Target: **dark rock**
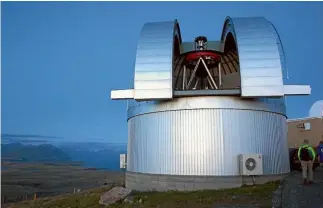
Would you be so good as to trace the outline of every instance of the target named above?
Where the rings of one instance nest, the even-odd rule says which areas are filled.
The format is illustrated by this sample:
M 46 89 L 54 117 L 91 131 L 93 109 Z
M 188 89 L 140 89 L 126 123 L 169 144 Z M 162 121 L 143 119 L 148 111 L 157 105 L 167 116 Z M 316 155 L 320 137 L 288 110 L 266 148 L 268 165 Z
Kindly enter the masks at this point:
M 113 187 L 112 189 L 106 192 L 100 197 L 99 204 L 104 205 L 109 205 L 117 202 L 118 201 L 122 200 L 128 196 L 131 192 L 131 190 L 126 188 L 120 187 Z
M 133 203 L 134 199 L 134 196 L 127 196 L 124 200 L 125 203 Z

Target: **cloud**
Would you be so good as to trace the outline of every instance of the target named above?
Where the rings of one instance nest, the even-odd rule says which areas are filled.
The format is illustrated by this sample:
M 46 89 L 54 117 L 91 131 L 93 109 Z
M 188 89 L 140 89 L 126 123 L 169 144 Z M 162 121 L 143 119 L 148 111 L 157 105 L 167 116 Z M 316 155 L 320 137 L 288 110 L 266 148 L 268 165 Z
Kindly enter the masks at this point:
M 10 143 L 14 142 L 25 143 L 44 143 L 53 142 L 53 140 L 60 139 L 63 137 L 49 136 L 40 135 L 22 134 L 8 134 L 4 133 L 6 134 L 1 134 L 1 137 L 2 143 Z
M 31 138 L 38 139 L 36 138 L 52 139 L 59 139 L 63 137 L 49 136 L 39 135 L 23 134 L 10 134 L 4 133 L 6 134 L 1 134 L 1 138 L 10 138 L 14 139 L 15 138 Z
M 62 147 L 68 148 L 72 148 L 75 150 L 87 150 L 96 151 L 110 149 L 118 150 L 119 149 L 124 149 L 128 146 L 127 145 L 126 143 L 117 143 L 99 142 L 94 142 L 91 141 L 87 142 L 65 142 L 60 144 L 59 146 Z
M 16 142 L 26 144 L 32 144 L 37 145 L 41 144 L 48 143 L 52 144 L 56 146 L 63 147 L 73 148 L 81 150 L 90 150 L 88 149 L 97 150 L 101 150 L 113 148 L 113 149 L 117 149 L 126 147 L 127 143 L 125 142 L 115 143 L 111 143 L 106 140 L 108 139 L 98 137 L 94 137 L 79 139 L 81 138 L 71 140 L 66 138 L 54 136 L 35 135 L 29 134 L 9 134 L 3 133 L 5 134 L 1 134 L 1 139 L 2 143 L 14 143 Z
M 13 142 L 28 143 L 46 143 L 50 141 L 45 140 L 41 140 L 25 139 L 21 139 L 17 138 L 19 139 L 6 138 L 2 138 L 3 141 L 9 142 Z

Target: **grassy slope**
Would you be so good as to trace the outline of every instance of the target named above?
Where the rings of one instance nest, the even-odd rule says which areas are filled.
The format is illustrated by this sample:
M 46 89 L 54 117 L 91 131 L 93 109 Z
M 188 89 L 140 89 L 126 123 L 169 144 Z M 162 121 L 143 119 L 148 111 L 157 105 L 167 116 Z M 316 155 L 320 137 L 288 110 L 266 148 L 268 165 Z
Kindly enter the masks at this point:
M 98 187 L 106 182 L 110 183 L 121 184 L 124 180 L 124 173 L 120 172 L 106 171 L 101 170 L 97 171 L 85 170 L 81 166 L 61 165 L 53 165 L 38 163 L 1 163 L 10 168 L 1 172 L 1 186 L 2 190 L 1 195 L 6 197 L 8 202 L 14 202 L 17 196 L 23 197 L 28 193 L 28 198 L 32 198 L 33 194 L 36 193 L 39 195 L 48 196 L 60 194 L 69 192 L 69 193 L 73 192 L 74 188 L 79 189 L 87 189 L 93 187 Z
M 185 207 L 199 207 L 197 208 L 210 207 L 216 203 L 225 204 L 237 204 L 241 205 L 252 204 L 257 204 L 261 207 L 271 207 L 271 196 L 273 191 L 276 190 L 279 184 L 278 182 L 273 182 L 262 185 L 223 190 L 212 191 L 210 190 L 206 191 L 184 192 L 173 192 L 155 193 L 157 192 L 141 193 L 137 192 L 133 193 L 135 200 L 135 207 L 146 208 L 150 207 L 155 208 L 171 208 L 176 207 L 180 208 Z M 21 203 L 9 207 L 18 208 L 32 208 L 30 207 L 39 208 L 69 208 L 103 208 L 98 203 L 100 196 L 106 189 L 93 189 L 88 191 L 79 193 L 74 195 L 64 195 L 40 200 Z M 109 206 L 111 208 L 119 208 L 123 207 L 127 208 L 134 207 L 134 204 L 128 204 L 120 202 Z M 144 202 L 141 204 L 137 202 L 140 197 Z

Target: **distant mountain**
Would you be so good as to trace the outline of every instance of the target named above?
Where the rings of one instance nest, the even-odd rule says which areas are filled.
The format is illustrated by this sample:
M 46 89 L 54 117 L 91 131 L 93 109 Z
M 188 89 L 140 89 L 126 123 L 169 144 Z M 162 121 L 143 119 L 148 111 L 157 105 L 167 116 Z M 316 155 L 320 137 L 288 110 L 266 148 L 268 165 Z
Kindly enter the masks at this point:
M 3 160 L 30 161 L 28 162 L 41 161 L 71 161 L 71 157 L 62 150 L 50 144 L 32 145 L 26 145 L 19 143 L 11 143 L 7 144 L 1 144 L 1 155 Z
M 119 163 L 120 154 L 126 153 L 127 149 L 126 144 L 100 144 L 102 145 L 91 143 L 73 143 L 69 144 L 60 145 L 60 148 L 66 152 L 73 160 L 78 161 L 84 161 L 83 165 L 86 167 L 114 170 L 120 170 L 120 161 Z
M 126 153 L 127 149 L 126 144 L 112 144 L 92 142 L 75 143 L 60 143 L 59 145 L 45 144 L 35 145 L 18 143 L 1 144 L 1 152 L 2 160 L 18 161 L 25 162 L 34 162 L 38 161 L 55 162 L 55 161 L 59 162 L 82 161 L 83 167 L 113 170 L 120 170 L 119 163 L 120 154 Z
M 24 162 L 61 162 L 82 161 L 83 167 L 93 168 L 113 170 L 120 170 L 119 163 L 120 154 L 123 154 L 127 152 L 127 144 L 114 144 L 95 142 L 79 142 L 63 143 L 55 144 L 55 146 L 51 144 L 26 144 L 18 142 L 13 143 L 1 144 L 1 152 L 2 160 Z

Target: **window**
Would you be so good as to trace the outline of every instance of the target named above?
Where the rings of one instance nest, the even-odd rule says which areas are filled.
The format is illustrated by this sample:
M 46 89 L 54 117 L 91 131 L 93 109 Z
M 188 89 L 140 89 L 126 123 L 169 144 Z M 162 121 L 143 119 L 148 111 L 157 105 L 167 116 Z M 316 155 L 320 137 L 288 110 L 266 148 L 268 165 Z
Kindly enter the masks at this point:
M 311 124 L 308 122 L 304 123 L 301 123 L 297 125 L 297 129 L 298 128 L 302 131 L 309 131 L 311 128 Z
M 311 126 L 309 122 L 305 123 L 304 124 L 304 130 L 310 130 L 311 128 Z

